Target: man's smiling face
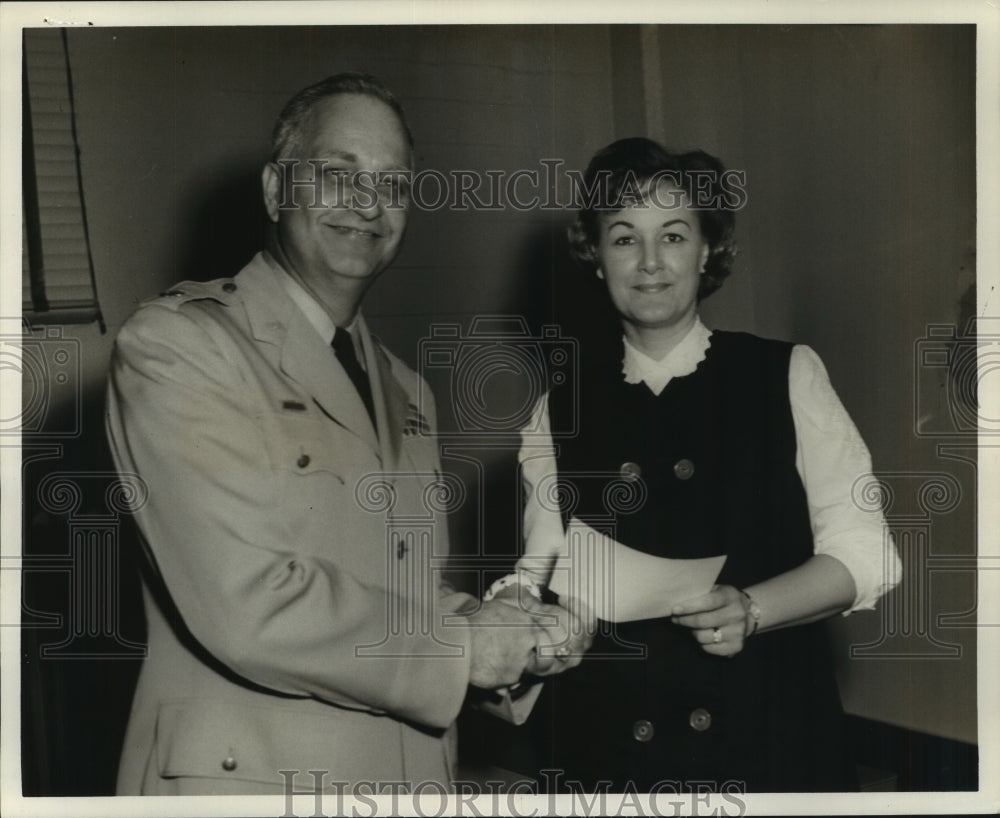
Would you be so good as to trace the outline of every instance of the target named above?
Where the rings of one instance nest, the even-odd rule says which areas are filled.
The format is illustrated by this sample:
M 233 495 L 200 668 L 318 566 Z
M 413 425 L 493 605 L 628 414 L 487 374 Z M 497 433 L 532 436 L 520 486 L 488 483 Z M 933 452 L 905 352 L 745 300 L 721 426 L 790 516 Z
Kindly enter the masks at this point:
M 300 180 L 312 178 L 314 166 L 323 173 L 322 202 L 311 184 L 292 185 L 292 164 L 283 175 L 279 166 L 269 165 L 265 172 L 265 201 L 270 219 L 277 224 L 279 242 L 293 276 L 320 298 L 331 288 L 340 289 L 351 280 L 371 282 L 389 265 L 397 253 L 407 225 L 407 193 L 387 189 L 385 178 L 395 179 L 410 170 L 411 154 L 407 139 L 396 113 L 382 100 L 359 94 L 340 94 L 316 103 L 290 160 L 298 160 L 294 175 Z M 350 183 L 355 173 L 360 173 L 364 184 L 357 190 Z

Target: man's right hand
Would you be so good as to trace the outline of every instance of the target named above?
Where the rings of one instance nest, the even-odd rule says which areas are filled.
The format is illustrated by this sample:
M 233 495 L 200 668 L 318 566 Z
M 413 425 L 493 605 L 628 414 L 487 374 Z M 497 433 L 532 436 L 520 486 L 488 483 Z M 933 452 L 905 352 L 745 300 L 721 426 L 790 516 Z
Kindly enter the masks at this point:
M 573 642 L 573 649 L 564 655 L 556 654 L 552 649 L 553 644 L 562 645 L 566 643 L 565 633 L 581 633 L 581 627 L 574 615 L 556 605 L 546 605 L 532 600 L 529 604 L 513 599 L 497 599 L 481 603 L 480 608 L 467 616 L 472 636 L 470 685 L 491 689 L 511 685 L 519 681 L 525 672 L 535 675 L 550 675 L 578 665 L 590 641 L 589 634 Z
M 533 616 L 513 602 L 496 600 L 481 603 L 479 609 L 467 616 L 471 634 L 471 659 L 470 684 L 477 687 L 492 689 L 517 683 L 531 660 L 536 643 L 536 624 Z

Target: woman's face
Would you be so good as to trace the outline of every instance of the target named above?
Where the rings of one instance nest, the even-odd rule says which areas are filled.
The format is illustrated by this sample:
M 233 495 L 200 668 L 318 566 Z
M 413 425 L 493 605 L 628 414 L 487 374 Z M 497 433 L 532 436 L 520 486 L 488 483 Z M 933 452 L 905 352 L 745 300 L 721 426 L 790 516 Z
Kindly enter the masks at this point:
M 690 327 L 695 319 L 700 276 L 709 254 L 709 247 L 701 233 L 697 212 L 689 208 L 687 196 L 672 184 L 662 184 L 643 201 L 615 212 L 602 213 L 598 220 L 598 276 L 606 282 L 610 298 L 625 324 L 626 334 L 631 329 L 643 332 L 662 330 L 666 336 L 679 335 Z

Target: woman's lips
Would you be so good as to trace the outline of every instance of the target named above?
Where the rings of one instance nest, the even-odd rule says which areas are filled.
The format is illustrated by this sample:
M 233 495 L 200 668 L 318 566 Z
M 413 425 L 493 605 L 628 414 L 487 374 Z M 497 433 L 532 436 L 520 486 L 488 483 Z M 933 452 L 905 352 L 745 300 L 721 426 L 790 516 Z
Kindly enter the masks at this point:
M 647 284 L 634 285 L 633 288 L 644 294 L 656 294 L 664 291 L 670 287 L 671 285 L 667 283 L 651 283 Z

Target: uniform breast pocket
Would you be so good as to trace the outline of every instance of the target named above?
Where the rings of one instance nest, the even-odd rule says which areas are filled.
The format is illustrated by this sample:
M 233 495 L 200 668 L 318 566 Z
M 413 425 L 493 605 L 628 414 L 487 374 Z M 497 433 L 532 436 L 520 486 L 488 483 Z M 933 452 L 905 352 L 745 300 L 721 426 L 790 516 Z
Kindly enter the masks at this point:
M 311 414 L 275 413 L 259 417 L 258 422 L 261 428 L 269 465 L 277 479 L 279 497 L 275 498 L 284 509 L 328 514 L 349 503 L 360 476 L 378 469 L 378 460 L 371 448 L 353 433 L 326 418 Z

